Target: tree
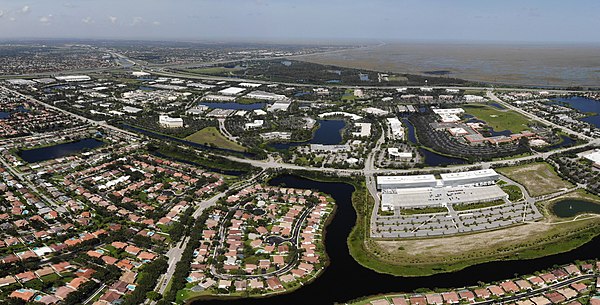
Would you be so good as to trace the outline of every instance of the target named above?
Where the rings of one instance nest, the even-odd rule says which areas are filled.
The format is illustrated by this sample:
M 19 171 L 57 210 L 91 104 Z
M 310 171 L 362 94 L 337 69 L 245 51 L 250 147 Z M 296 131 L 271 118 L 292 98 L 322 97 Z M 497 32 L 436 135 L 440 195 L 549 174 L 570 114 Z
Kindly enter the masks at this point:
M 146 298 L 150 300 L 156 301 L 163 297 L 162 296 L 160 293 L 159 293 L 155 291 L 150 291 L 146 293 Z

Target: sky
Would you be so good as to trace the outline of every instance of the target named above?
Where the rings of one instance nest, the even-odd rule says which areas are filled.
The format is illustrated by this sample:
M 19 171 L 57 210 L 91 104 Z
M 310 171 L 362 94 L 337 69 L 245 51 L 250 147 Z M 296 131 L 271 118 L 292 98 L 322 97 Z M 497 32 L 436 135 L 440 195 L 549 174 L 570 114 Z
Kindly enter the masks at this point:
M 348 0 L 29 0 L 0 0 L 0 39 L 25 38 L 71 38 L 214 41 L 399 41 L 415 40 L 424 41 L 522 42 L 563 42 L 600 43 L 600 0 L 364 0 L 360 1 Z

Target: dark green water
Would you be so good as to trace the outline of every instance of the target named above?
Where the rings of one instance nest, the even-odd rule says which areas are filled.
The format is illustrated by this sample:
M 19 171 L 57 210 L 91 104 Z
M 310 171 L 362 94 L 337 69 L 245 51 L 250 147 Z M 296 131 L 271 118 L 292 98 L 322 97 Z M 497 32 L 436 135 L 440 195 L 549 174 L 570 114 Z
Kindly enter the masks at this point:
M 589 213 L 593 213 L 600 214 L 600 204 L 582 200 L 572 200 L 568 199 L 566 200 L 562 200 L 556 203 L 552 207 L 552 212 L 557 216 L 566 218 L 575 216 L 579 214 Z

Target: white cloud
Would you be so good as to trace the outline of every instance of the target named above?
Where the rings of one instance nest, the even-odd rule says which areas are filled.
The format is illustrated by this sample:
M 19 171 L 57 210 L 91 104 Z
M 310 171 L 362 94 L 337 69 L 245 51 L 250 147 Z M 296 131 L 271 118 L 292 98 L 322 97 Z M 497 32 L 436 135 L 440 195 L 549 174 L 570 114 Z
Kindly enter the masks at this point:
M 158 21 L 154 21 L 152 24 L 156 26 L 159 26 L 161 23 Z
M 108 18 L 111 23 L 114 24 L 117 22 L 118 18 L 114 16 L 109 16 Z
M 134 17 L 132 20 L 132 21 L 131 25 L 134 26 L 141 24 L 143 22 L 143 18 L 138 16 L 139 17 Z
M 40 17 L 39 22 L 43 23 L 44 24 L 50 24 L 51 22 L 51 20 L 53 16 L 50 13 L 49 15 Z
M 31 10 L 31 8 L 27 5 L 26 5 L 22 7 L 21 12 L 25 14 L 30 12 Z
M 16 18 L 15 17 L 11 17 L 8 19 L 12 22 L 16 21 Z
M 0 17 L 1 19 L 4 15 L 4 11 L 2 10 L 0 10 Z
M 86 24 L 90 24 L 95 22 L 94 21 L 91 17 L 88 16 L 88 17 L 83 18 L 81 21 Z

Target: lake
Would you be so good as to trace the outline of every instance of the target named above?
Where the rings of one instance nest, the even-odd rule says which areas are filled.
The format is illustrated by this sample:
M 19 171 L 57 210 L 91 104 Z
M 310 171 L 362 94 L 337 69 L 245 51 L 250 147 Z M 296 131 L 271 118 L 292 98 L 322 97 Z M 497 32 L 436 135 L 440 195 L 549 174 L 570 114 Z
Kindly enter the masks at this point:
M 559 201 L 552 205 L 552 212 L 557 216 L 566 218 L 575 216 L 581 214 L 587 213 L 591 213 L 600 214 L 600 204 L 582 200 L 570 200 L 568 199 Z
M 556 98 L 552 99 L 552 104 L 559 104 L 564 103 L 577 110 L 583 113 L 593 113 L 595 114 L 590 116 L 580 119 L 593 125 L 598 128 L 600 128 L 600 101 L 581 97 L 569 97 L 567 98 Z
M 596 238 L 584 245 L 571 251 L 532 260 L 500 261 L 485 263 L 463 269 L 459 271 L 428 276 L 416 277 L 401 277 L 378 273 L 362 266 L 350 255 L 347 243 L 347 238 L 356 221 L 356 213 L 352 206 L 351 201 L 353 186 L 344 183 L 328 182 L 318 182 L 290 175 L 283 175 L 270 180 L 269 185 L 279 185 L 283 184 L 287 187 L 317 190 L 331 195 L 337 204 L 337 209 L 333 219 L 327 228 L 326 235 L 326 250 L 330 260 L 330 264 L 322 274 L 311 283 L 300 288 L 292 293 L 264 298 L 228 300 L 205 300 L 193 302 L 191 304 L 226 304 L 231 305 L 278 304 L 332 304 L 336 302 L 343 302 L 364 296 L 395 292 L 410 292 L 420 288 L 456 288 L 475 285 L 480 281 L 487 283 L 513 278 L 516 274 L 529 274 L 557 265 L 566 264 L 579 259 L 583 260 L 597 258 L 597 250 L 600 245 L 600 238 Z
M 265 107 L 266 103 L 256 103 L 246 104 L 231 102 L 203 102 L 199 105 L 203 105 L 213 109 L 215 108 L 220 109 L 243 110 L 251 110 L 262 109 Z
M 300 142 L 278 143 L 273 143 L 268 146 L 280 150 L 287 150 L 294 147 L 303 145 L 312 144 L 317 144 L 332 145 L 339 144 L 342 140 L 341 130 L 345 127 L 345 121 L 341 120 L 318 120 L 319 127 L 315 132 L 312 139 L 308 141 Z
M 498 103 L 494 102 L 492 102 L 488 104 L 498 109 L 502 110 L 506 109 L 503 106 Z
M 561 140 L 559 143 L 545 147 L 544 146 L 544 151 L 549 151 L 560 148 L 574 146 L 572 145 L 576 144 L 576 140 L 573 139 L 568 136 L 565 135 L 561 135 Z
M 62 157 L 73 155 L 83 151 L 84 150 L 97 148 L 103 146 L 105 143 L 99 140 L 91 138 L 85 138 L 77 141 L 53 145 L 51 146 L 19 151 L 18 154 L 23 160 L 29 163 L 39 162 Z
M 18 106 L 18 107 L 11 111 L 1 111 L 0 114 L 0 119 L 6 119 L 10 118 L 12 113 L 21 112 L 26 112 L 30 111 L 28 110 L 22 106 Z

